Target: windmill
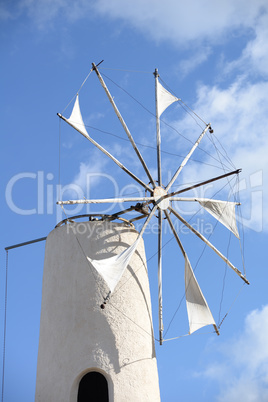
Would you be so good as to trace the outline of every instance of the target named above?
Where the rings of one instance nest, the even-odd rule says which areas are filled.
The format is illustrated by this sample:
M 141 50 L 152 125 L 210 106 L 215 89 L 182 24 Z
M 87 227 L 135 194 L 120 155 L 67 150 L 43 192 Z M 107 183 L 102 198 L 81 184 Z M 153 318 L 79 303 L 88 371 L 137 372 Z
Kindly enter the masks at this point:
M 185 264 L 185 294 L 190 334 L 207 325 L 212 325 L 218 335 L 219 330 L 195 276 L 192 266 L 175 227 L 174 219 L 179 221 L 222 259 L 245 283 L 249 283 L 245 276 L 201 233 L 185 220 L 172 203 L 177 202 L 190 202 L 197 203 L 238 237 L 235 215 L 235 209 L 238 203 L 205 198 L 191 198 L 182 196 L 185 192 L 239 173 L 239 169 L 174 191 L 174 184 L 207 132 L 213 133 L 210 123 L 206 125 L 168 182 L 164 184 L 161 160 L 161 147 L 160 118 L 168 106 L 181 100 L 169 91 L 160 83 L 157 68 L 154 73 L 156 105 L 156 143 L 157 177 L 153 177 L 107 87 L 97 65 L 93 63 L 91 72 L 95 72 L 123 128 L 148 180 L 142 180 L 105 148 L 89 135 L 82 117 L 79 104 L 79 93 L 77 93 L 72 112 L 68 119 L 58 112 L 59 117 L 81 134 L 92 144 L 109 158 L 144 190 L 144 197 L 128 197 L 58 201 L 57 205 L 95 204 L 136 203 L 112 215 L 104 215 L 90 214 L 89 221 L 83 223 L 83 230 L 79 231 L 80 223 L 76 223 L 76 218 L 85 218 L 86 215 L 65 218 L 47 237 L 44 272 L 42 305 L 37 375 L 36 402 L 54 400 L 60 397 L 62 401 L 84 401 L 93 388 L 105 393 L 100 400 L 133 401 L 141 400 L 150 402 L 160 400 L 151 313 L 151 305 L 145 254 L 143 246 L 143 235 L 153 217 L 157 217 L 158 235 L 158 294 L 159 344 L 163 344 L 162 272 L 163 224 L 164 219 L 168 224 L 182 254 Z M 134 223 L 144 219 L 140 232 L 135 230 Z M 127 213 L 136 211 L 136 216 L 126 220 Z M 123 220 L 119 225 L 116 220 Z
M 160 345 L 163 343 L 162 287 L 162 226 L 164 216 L 168 222 L 185 260 L 185 292 L 190 328 L 190 334 L 203 326 L 212 324 L 217 334 L 219 334 L 218 328 L 196 279 L 188 257 L 172 221 L 170 215 L 172 215 L 181 222 L 198 237 L 220 257 L 245 283 L 250 284 L 246 278 L 239 269 L 234 266 L 210 241 L 192 226 L 172 207 L 172 202 L 176 201 L 183 202 L 193 202 L 198 203 L 215 218 L 224 225 L 237 237 L 239 236 L 236 224 L 235 209 L 239 203 L 235 202 L 201 198 L 177 197 L 186 192 L 212 182 L 220 180 L 229 176 L 239 174 L 241 169 L 235 170 L 199 183 L 189 186 L 177 191 L 172 191 L 172 187 L 187 163 L 207 132 L 213 133 L 210 122 L 207 124 L 187 154 L 169 182 L 164 184 L 162 181 L 161 152 L 160 117 L 169 105 L 180 100 L 160 84 L 158 70 L 154 72 L 155 79 L 156 121 L 157 180 L 153 178 L 140 152 L 99 71 L 97 67 L 93 62 L 91 71 L 95 72 L 118 118 L 122 125 L 133 148 L 149 180 L 149 185 L 139 178 L 104 148 L 89 136 L 82 118 L 79 103 L 79 97 L 77 93 L 73 111 L 68 119 L 58 112 L 58 116 L 66 122 L 81 134 L 114 162 L 135 181 L 142 186 L 149 196 L 140 197 L 122 198 L 57 201 L 59 205 L 106 203 L 137 202 L 135 206 L 115 214 L 115 217 L 134 209 L 141 214 L 138 218 L 130 219 L 130 223 L 142 217 L 146 219 L 137 239 L 131 247 L 116 258 L 116 263 L 113 259 L 97 260 L 89 260 L 108 283 L 111 293 L 119 281 L 145 230 L 153 215 L 157 213 L 158 223 L 158 268 L 159 332 Z M 111 282 L 107 276 L 107 272 L 114 269 L 117 273 Z M 148 211 L 148 206 L 152 207 Z

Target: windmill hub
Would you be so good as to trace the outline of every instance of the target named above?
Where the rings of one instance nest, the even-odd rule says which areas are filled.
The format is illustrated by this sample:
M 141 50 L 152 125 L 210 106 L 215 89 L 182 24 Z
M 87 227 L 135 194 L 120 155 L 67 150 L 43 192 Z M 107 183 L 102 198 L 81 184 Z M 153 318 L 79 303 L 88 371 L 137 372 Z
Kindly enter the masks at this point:
M 159 200 L 162 197 L 166 195 L 167 195 L 167 191 L 163 188 L 159 186 L 155 188 L 153 192 L 153 195 L 155 199 L 155 201 Z M 164 210 L 168 209 L 170 202 L 169 203 L 169 198 L 165 198 L 157 204 L 159 209 Z

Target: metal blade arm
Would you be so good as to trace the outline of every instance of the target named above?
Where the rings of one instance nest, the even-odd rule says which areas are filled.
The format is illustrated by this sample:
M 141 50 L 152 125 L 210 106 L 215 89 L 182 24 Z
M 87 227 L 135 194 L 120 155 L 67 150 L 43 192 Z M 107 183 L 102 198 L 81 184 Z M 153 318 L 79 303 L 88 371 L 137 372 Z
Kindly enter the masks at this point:
M 170 217 L 169 213 L 165 210 L 165 212 L 164 210 L 166 218 L 168 221 L 174 236 L 179 246 L 184 257 L 184 258 L 186 257 L 186 253 L 183 246 L 175 229 Z
M 174 192 L 172 192 L 162 197 L 161 200 L 167 198 L 172 197 L 175 195 L 188 191 L 206 184 L 216 181 L 234 174 L 238 174 L 240 173 L 242 169 L 237 169 L 237 170 L 221 175 L 216 177 L 194 185 Z
M 107 203 L 112 203 L 129 202 L 140 201 L 138 202 L 145 201 L 154 201 L 155 197 L 137 197 L 135 198 L 119 198 L 99 199 L 92 199 L 90 200 L 86 199 L 78 200 L 58 201 L 57 204 L 60 205 L 64 205 L 83 204 L 88 204 Z
M 168 184 L 166 187 L 166 191 L 168 191 L 180 173 L 197 147 L 201 141 L 204 136 L 206 132 L 210 127 L 210 122 L 203 131 L 195 143 L 190 151 L 184 159 L 183 161 Z
M 141 237 L 143 234 L 150 220 L 155 212 L 157 208 L 157 205 L 155 205 L 148 216 L 140 232 L 138 237 Z
M 153 192 L 152 188 L 151 188 L 130 171 L 119 161 L 111 154 L 104 148 L 98 143 L 89 136 L 84 133 L 76 127 L 63 116 L 59 113 L 58 112 L 58 116 L 66 122 L 81 134 L 106 155 L 111 159 L 124 171 L 129 175 L 136 181 L 145 188 L 151 193 Z
M 209 199 L 201 198 L 193 197 L 195 198 L 181 197 L 172 197 L 171 196 L 170 201 L 181 201 L 186 202 L 184 201 L 191 202 L 198 202 L 206 200 L 209 201 L 213 201 L 217 202 L 217 201 L 221 202 L 222 200 Z M 237 202 L 231 202 L 237 205 L 241 205 L 241 203 Z M 230 201 L 224 201 L 228 203 Z
M 161 142 L 160 127 L 160 123 L 158 105 L 158 100 L 157 87 L 159 74 L 157 69 L 156 68 L 154 73 L 155 77 L 155 93 L 156 113 L 156 128 L 157 152 L 157 159 L 158 179 L 158 185 L 161 186 L 162 186 L 161 166 Z
M 142 215 L 141 215 L 132 219 L 129 220 L 130 223 L 132 223 L 138 220 L 140 220 L 147 216 L 148 216 L 148 214 L 144 214 Z
M 249 282 L 245 277 L 229 260 L 214 246 L 210 243 L 208 239 L 207 239 L 199 232 L 190 225 L 178 212 L 171 207 L 169 207 L 169 210 L 186 226 L 197 236 L 206 244 L 232 269 L 237 273 L 237 275 L 241 277 L 245 282 L 245 283 L 249 284 Z
M 154 181 L 148 168 L 139 150 L 136 145 L 132 136 L 125 122 L 116 105 L 113 98 L 110 93 L 100 73 L 97 68 L 97 67 L 93 62 L 92 65 L 94 71 L 95 71 L 100 82 L 109 100 L 112 105 L 114 110 L 128 137 L 131 143 L 133 148 L 135 151 L 150 181 L 155 188 L 155 186 Z
M 163 311 L 162 302 L 162 212 L 159 208 L 158 213 L 158 243 L 158 293 L 159 313 L 159 335 L 160 345 L 164 344 L 163 343 L 163 314 L 162 309 Z

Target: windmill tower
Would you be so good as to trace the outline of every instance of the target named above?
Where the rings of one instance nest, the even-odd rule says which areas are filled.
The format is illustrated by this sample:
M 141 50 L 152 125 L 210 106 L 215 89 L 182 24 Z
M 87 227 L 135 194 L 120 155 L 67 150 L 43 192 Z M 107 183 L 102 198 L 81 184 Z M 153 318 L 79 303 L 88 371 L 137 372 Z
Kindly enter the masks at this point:
M 193 189 L 240 172 L 240 170 L 230 171 L 212 179 L 194 184 L 177 191 L 171 191 L 173 184 L 207 132 L 214 133 L 209 122 L 203 130 L 166 186 L 162 184 L 160 117 L 167 107 L 180 99 L 170 93 L 159 83 L 157 70 L 155 69 L 157 180 L 153 178 L 95 63 L 90 71 L 95 71 L 107 95 L 148 178 L 148 184 L 139 178 L 89 135 L 84 124 L 80 110 L 78 94 L 70 117 L 59 116 L 114 162 L 146 191 L 144 197 L 57 201 L 60 206 L 67 204 L 137 202 L 135 206 L 106 217 L 101 220 L 76 223 L 68 219 L 65 225 L 56 227 L 48 236 L 46 248 L 37 375 L 36 402 L 75 401 L 82 402 L 92 397 L 94 401 L 149 401 L 160 401 L 151 312 L 151 306 L 145 255 L 142 236 L 151 219 L 156 216 L 158 220 L 158 279 L 159 343 L 163 344 L 162 287 L 162 226 L 164 217 L 177 242 L 185 261 L 185 294 L 189 325 L 189 334 L 210 324 L 219 335 L 215 321 L 197 281 L 188 257 L 171 218 L 178 220 L 211 249 L 248 284 L 248 280 L 212 243 L 181 216 L 171 202 L 196 202 L 239 238 L 235 216 L 236 202 L 199 198 L 184 198 L 181 194 Z M 112 222 L 123 214 L 135 210 L 140 215 L 122 224 Z M 136 220 L 146 218 L 140 232 L 129 226 Z
M 132 257 L 110 302 L 106 304 L 109 289 L 102 278 L 92 266 L 87 257 L 106 258 L 119 254 L 136 241 L 138 234 L 135 229 L 124 224 L 106 221 L 86 221 L 66 224 L 55 228 L 47 238 L 45 255 L 40 333 L 35 402 L 63 401 L 61 402 L 106 401 L 160 401 L 151 312 L 151 304 L 144 247 L 141 241 Z

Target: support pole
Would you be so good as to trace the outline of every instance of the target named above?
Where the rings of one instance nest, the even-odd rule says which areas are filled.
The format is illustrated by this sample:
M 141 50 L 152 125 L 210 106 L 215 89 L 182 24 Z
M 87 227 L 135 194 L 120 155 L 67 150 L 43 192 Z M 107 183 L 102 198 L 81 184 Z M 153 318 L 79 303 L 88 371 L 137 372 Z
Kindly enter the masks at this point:
M 18 248 L 16 247 L 21 247 L 27 245 L 46 240 L 46 237 L 41 237 L 43 238 L 40 238 L 29 241 L 17 244 L 11 246 L 5 247 L 6 252 L 7 251 L 11 249 Z
M 162 186 L 161 168 L 161 142 L 160 127 L 160 123 L 158 105 L 158 95 L 157 91 L 158 79 L 159 76 L 158 71 L 156 68 L 154 73 L 155 79 L 155 93 L 156 113 L 156 132 L 157 152 L 157 160 L 158 180 L 158 185 L 161 186 Z

